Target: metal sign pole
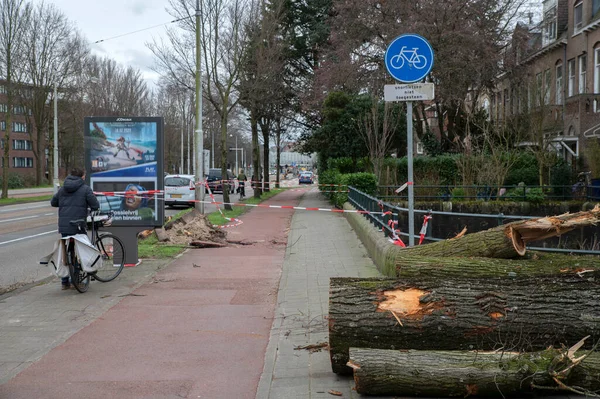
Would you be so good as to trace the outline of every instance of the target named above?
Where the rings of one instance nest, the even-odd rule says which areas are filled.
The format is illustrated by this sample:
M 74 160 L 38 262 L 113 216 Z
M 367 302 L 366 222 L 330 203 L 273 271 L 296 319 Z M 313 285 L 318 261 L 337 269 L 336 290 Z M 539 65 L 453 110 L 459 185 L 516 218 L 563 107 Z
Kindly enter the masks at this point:
M 410 247 L 414 246 L 414 196 L 413 173 L 413 105 L 412 101 L 407 101 L 407 152 L 408 174 L 407 180 L 408 184 L 408 219 L 409 239 L 408 243 Z

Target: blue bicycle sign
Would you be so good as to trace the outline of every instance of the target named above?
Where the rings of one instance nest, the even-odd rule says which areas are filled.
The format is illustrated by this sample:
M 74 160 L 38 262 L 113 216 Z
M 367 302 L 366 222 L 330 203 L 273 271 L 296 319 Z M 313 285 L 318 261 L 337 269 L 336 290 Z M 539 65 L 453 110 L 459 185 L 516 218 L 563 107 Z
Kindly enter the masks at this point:
M 385 61 L 386 67 L 391 76 L 400 82 L 409 83 L 420 81 L 430 72 L 433 65 L 433 49 L 427 40 L 420 36 L 415 34 L 405 34 L 396 38 L 388 47 L 385 54 Z

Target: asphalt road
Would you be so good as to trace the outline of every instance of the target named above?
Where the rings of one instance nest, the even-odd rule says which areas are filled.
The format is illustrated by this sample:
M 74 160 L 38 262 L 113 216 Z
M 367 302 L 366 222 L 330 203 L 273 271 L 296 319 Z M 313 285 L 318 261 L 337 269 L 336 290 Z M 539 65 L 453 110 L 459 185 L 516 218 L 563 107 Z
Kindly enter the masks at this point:
M 57 231 L 57 209 L 50 206 L 48 201 L 5 206 L 0 207 L 0 293 L 16 287 L 40 281 L 52 276 L 52 272 L 48 267 L 39 264 L 39 259 L 51 252 L 54 247 L 54 242 L 60 237 Z M 165 209 L 165 217 L 174 215 L 185 208 L 181 207 L 170 209 Z M 216 212 L 216 206 L 212 204 L 205 204 L 205 213 Z M 230 201 L 237 201 L 239 197 L 236 193 L 230 196 Z M 217 202 L 222 201 L 222 194 L 214 194 Z M 248 189 L 247 196 L 252 195 L 252 191 Z M 206 197 L 210 202 L 210 197 Z
M 0 293 L 11 286 L 39 281 L 50 276 L 52 272 L 46 267 L 39 265 L 39 259 L 43 256 L 52 251 L 54 241 L 59 237 L 57 231 L 57 210 L 51 207 L 48 202 L 38 202 L 25 204 L 0 207 Z

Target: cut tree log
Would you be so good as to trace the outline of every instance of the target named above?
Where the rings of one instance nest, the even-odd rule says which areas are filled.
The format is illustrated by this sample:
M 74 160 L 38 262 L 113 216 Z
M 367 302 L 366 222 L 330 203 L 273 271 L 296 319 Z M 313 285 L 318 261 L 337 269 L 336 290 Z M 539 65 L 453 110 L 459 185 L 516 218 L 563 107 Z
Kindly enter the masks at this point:
M 208 241 L 195 240 L 190 242 L 190 245 L 194 247 L 201 248 L 222 248 L 227 246 L 227 245 L 220 243 L 209 241 Z
M 543 351 L 519 354 L 511 353 L 460 351 L 426 351 L 410 350 L 406 351 L 358 348 L 351 348 L 349 365 L 354 371 L 355 389 L 359 394 L 437 397 L 466 397 L 470 396 L 501 397 L 520 397 L 549 389 L 560 391 L 569 391 L 568 387 L 579 390 L 579 393 L 600 391 L 600 352 L 592 352 L 580 362 L 575 357 L 567 358 L 565 350 L 549 349 Z M 576 353 L 577 357 L 584 356 L 589 352 L 581 351 Z
M 525 254 L 528 243 L 552 237 L 559 236 L 574 229 L 597 224 L 600 220 L 600 205 L 596 205 L 593 210 L 574 213 L 567 213 L 562 215 L 514 222 L 477 233 L 466 234 L 460 237 L 419 246 L 404 248 L 398 247 L 394 249 L 396 260 L 410 253 L 412 256 L 455 257 L 469 257 L 514 258 Z
M 409 252 L 396 258 L 396 276 L 401 277 L 422 277 L 435 278 L 458 277 L 480 278 L 491 277 L 518 277 L 549 276 L 571 274 L 600 277 L 600 258 L 593 256 L 575 256 L 571 255 L 535 252 L 529 251 L 526 257 L 514 259 L 506 259 L 471 257 L 467 258 L 455 257 L 435 257 L 415 255 Z
M 346 366 L 349 347 L 392 349 L 447 350 L 494 350 L 500 348 L 517 352 L 540 350 L 574 342 L 590 334 L 594 340 L 600 337 L 600 283 L 592 278 L 566 276 L 547 278 L 543 277 L 514 279 L 500 278 L 463 279 L 452 277 L 441 279 L 417 278 L 405 279 L 361 278 L 330 278 L 329 339 L 332 368 L 335 373 L 349 374 L 352 370 Z

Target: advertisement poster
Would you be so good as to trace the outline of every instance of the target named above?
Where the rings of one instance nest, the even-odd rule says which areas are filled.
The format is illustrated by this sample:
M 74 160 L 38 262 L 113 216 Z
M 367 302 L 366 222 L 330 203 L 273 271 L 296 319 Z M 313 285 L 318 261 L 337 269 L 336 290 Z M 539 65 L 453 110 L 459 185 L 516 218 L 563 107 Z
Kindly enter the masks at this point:
M 162 226 L 164 205 L 160 202 L 161 197 L 147 191 L 163 190 L 162 153 L 162 118 L 126 117 L 87 117 L 85 121 L 86 147 L 86 174 L 93 192 L 109 193 L 109 195 L 97 195 L 102 211 L 113 211 L 113 226 Z

